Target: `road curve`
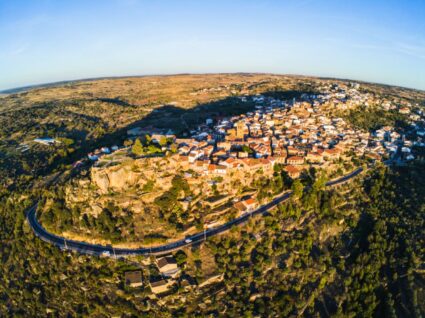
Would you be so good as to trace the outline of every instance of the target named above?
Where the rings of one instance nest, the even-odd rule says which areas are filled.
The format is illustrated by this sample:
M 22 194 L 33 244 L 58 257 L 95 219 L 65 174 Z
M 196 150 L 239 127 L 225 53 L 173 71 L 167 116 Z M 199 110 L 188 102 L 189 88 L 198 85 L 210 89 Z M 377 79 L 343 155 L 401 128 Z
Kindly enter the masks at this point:
M 51 233 L 47 231 L 41 226 L 36 217 L 38 202 L 27 210 L 27 219 L 36 236 L 42 240 L 58 247 L 63 250 L 67 250 L 76 251 L 83 254 L 100 255 L 115 257 L 123 257 L 133 255 L 157 255 L 166 254 L 184 247 L 201 242 L 208 238 L 225 232 L 233 226 L 237 226 L 246 223 L 251 216 L 260 215 L 264 215 L 267 211 L 290 198 L 292 191 L 289 191 L 274 199 L 268 203 L 251 212 L 245 214 L 222 225 L 200 232 L 178 241 L 154 247 L 146 248 L 114 248 L 111 246 L 98 245 L 79 241 L 69 240 Z M 332 181 L 327 182 L 325 186 L 332 186 L 344 183 L 362 172 L 363 168 L 359 168 L 342 177 Z

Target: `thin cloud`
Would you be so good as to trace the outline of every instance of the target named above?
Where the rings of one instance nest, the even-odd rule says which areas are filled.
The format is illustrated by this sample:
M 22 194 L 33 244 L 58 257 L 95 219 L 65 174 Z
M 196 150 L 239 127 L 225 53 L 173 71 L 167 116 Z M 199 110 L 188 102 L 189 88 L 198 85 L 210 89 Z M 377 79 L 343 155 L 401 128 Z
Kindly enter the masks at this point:
M 26 44 L 24 44 L 18 47 L 14 50 L 13 49 L 10 53 L 11 56 L 16 56 L 20 55 L 25 52 L 30 48 L 30 46 L 27 42 Z
M 417 45 L 401 42 L 391 42 L 380 44 L 362 43 L 348 42 L 342 39 L 334 38 L 325 38 L 324 40 L 331 43 L 336 44 L 342 44 L 348 47 L 351 47 L 356 49 L 371 50 L 377 50 L 400 53 L 404 54 L 421 59 L 425 59 L 425 46 L 421 45 Z
M 395 43 L 395 45 L 397 51 L 414 57 L 422 59 L 425 59 L 425 46 L 419 45 L 414 45 L 406 43 L 400 42 Z

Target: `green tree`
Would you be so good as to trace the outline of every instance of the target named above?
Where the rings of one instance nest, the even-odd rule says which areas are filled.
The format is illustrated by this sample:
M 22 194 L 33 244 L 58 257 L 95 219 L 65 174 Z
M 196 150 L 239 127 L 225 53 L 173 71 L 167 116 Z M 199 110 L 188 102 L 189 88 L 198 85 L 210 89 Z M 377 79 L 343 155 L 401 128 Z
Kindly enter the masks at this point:
M 303 193 L 304 187 L 299 179 L 295 179 L 291 187 L 292 192 L 293 190 L 293 195 L 295 198 L 299 198 L 301 197 Z
M 155 183 L 155 181 L 153 180 L 149 180 L 143 185 L 142 190 L 144 192 L 151 192 L 153 190 Z
M 147 146 L 148 145 L 151 144 L 152 140 L 152 137 L 150 135 L 146 134 L 144 140 L 145 138 L 145 142 Z
M 180 250 L 175 254 L 175 258 L 178 265 L 181 266 L 185 264 L 187 259 L 187 255 L 181 250 Z
M 313 191 L 317 192 L 322 190 L 325 188 L 327 180 L 325 175 L 326 174 L 322 173 L 318 176 L 317 176 L 314 182 L 312 188 L 313 186 Z
M 165 136 L 161 136 L 160 140 L 159 141 L 159 145 L 162 147 L 166 146 L 168 141 L 167 142 L 167 138 Z
M 57 140 L 64 144 L 67 148 L 68 147 L 74 144 L 74 140 L 70 138 L 66 138 L 65 137 L 61 138 L 57 138 Z
M 216 196 L 220 194 L 220 192 L 219 192 L 216 184 L 215 183 L 212 185 L 212 189 L 215 196 L 216 194 Z
M 161 149 L 160 150 L 157 146 L 153 145 L 149 145 L 147 148 L 148 153 L 151 154 L 160 153 L 162 152 Z
M 185 194 L 185 196 L 191 195 L 190 194 L 190 187 L 186 179 L 184 178 L 180 175 L 177 175 L 173 177 L 172 182 L 173 189 L 171 190 L 174 191 L 176 193 L 176 197 L 182 190 Z
M 173 143 L 172 145 L 171 143 L 170 150 L 172 153 L 176 153 L 178 149 L 177 144 Z
M 143 154 L 143 147 L 141 141 L 137 138 L 134 143 L 131 149 L 132 153 L 137 156 L 139 156 Z
M 245 145 L 242 146 L 242 151 L 248 153 L 248 154 L 252 154 L 253 152 L 253 151 L 249 146 Z

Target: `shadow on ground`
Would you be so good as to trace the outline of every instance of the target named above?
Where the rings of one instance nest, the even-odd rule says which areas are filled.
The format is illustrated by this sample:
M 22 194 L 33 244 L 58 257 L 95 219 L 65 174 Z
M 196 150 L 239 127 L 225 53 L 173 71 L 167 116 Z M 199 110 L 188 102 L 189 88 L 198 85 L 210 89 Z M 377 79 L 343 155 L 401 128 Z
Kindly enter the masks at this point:
M 63 165 L 68 165 L 84 157 L 91 151 L 104 146 L 121 145 L 128 138 L 127 134 L 127 130 L 137 127 L 153 127 L 166 130 L 171 129 L 179 137 L 190 136 L 189 132 L 194 129 L 208 118 L 216 119 L 226 117 L 239 115 L 251 111 L 255 109 L 255 103 L 250 99 L 254 95 L 249 95 L 246 102 L 242 102 L 240 98 L 231 96 L 218 100 L 203 104 L 199 104 L 189 109 L 185 109 L 172 105 L 166 105 L 156 108 L 146 115 L 126 126 L 109 133 L 105 134 L 100 138 L 83 141 L 74 151 L 45 165 L 40 164 L 40 170 L 34 173 L 40 176 L 45 176 L 50 174 L 54 171 L 61 170 Z M 294 98 L 300 98 L 303 93 L 312 94 L 318 93 L 313 91 L 295 90 L 275 90 L 262 93 L 262 95 L 290 101 Z M 102 101 L 125 107 L 135 107 L 118 99 L 102 99 Z M 88 131 L 68 131 L 66 135 L 71 132 L 72 137 L 82 138 L 91 132 Z M 99 122 L 100 118 L 93 117 L 87 118 L 83 116 L 73 119 L 93 122 Z M 58 130 L 62 128 L 52 123 L 47 127 L 53 130 Z M 35 154 L 38 156 L 28 160 L 36 160 L 40 161 L 42 157 L 43 152 Z M 49 105 L 51 112 L 54 105 Z M 15 176 L 21 173 L 16 171 Z M 18 163 L 12 162 L 11 166 Z M 49 154 L 46 152 L 45 157 Z
M 154 110 L 144 117 L 126 126 L 95 141 L 99 146 L 106 146 L 112 142 L 119 143 L 124 141 L 127 136 L 127 130 L 137 127 L 148 127 L 150 126 L 161 129 L 172 129 L 178 137 L 182 137 L 191 130 L 196 128 L 200 124 L 205 123 L 206 118 L 211 118 L 215 119 L 220 118 L 239 115 L 254 110 L 256 104 L 249 99 L 254 95 L 250 95 L 247 102 L 243 102 L 237 97 L 227 97 L 223 99 L 203 104 L 199 104 L 194 107 L 189 109 L 185 109 L 172 105 L 164 105 Z M 306 93 L 310 94 L 315 92 L 292 90 L 286 91 L 269 91 L 262 94 L 263 96 L 278 98 L 282 100 L 291 100 L 294 98 L 300 98 L 302 94 Z

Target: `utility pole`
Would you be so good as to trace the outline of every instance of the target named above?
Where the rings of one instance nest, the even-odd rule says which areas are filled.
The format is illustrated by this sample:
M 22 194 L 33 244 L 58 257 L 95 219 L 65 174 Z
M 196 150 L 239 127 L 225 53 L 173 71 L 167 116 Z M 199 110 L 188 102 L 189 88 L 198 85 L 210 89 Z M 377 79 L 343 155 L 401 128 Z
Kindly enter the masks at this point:
M 115 250 L 112 245 L 112 249 L 114 256 L 114 258 L 117 259 L 116 255 Z
M 65 237 L 64 239 L 65 249 L 68 249 Z
M 204 241 L 206 241 L 206 227 L 204 227 Z

